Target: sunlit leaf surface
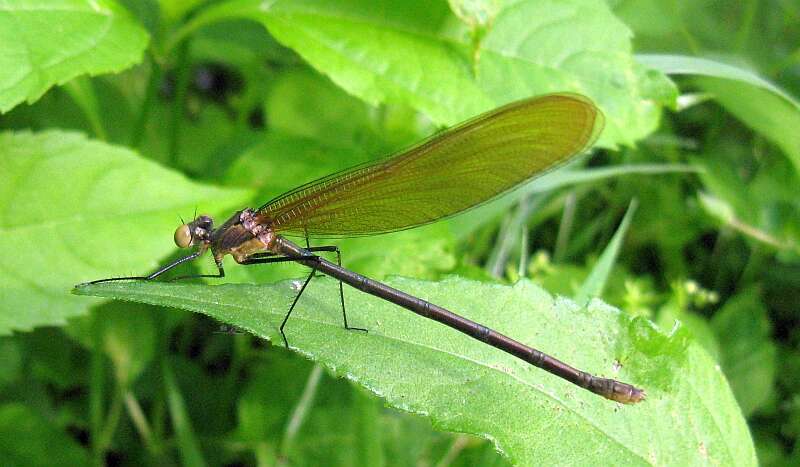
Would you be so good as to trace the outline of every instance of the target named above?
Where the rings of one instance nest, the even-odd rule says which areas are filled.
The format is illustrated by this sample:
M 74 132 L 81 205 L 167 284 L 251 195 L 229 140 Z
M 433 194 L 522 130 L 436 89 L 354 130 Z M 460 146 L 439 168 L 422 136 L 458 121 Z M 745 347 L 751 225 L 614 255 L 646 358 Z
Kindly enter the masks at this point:
M 567 299 L 555 299 L 526 281 L 511 287 L 454 279 L 436 283 L 402 279 L 389 281 L 393 286 L 463 314 L 584 369 L 637 384 L 647 390 L 648 400 L 634 406 L 621 406 L 587 392 L 479 342 L 378 299 L 346 289 L 350 323 L 370 329 L 368 334 L 343 330 L 335 281 L 319 278 L 304 295 L 287 326 L 288 341 L 295 350 L 378 394 L 394 407 L 427 415 L 439 429 L 479 434 L 495 441 L 498 449 L 519 465 L 577 463 L 590 457 L 595 461 L 624 465 L 689 464 L 755 465 L 755 456 L 745 421 L 719 368 L 706 353 L 680 330 L 668 338 L 643 320 L 633 320 L 597 300 L 583 309 Z M 290 282 L 259 286 L 240 284 L 213 286 L 138 282 L 101 284 L 76 288 L 77 293 L 176 307 L 203 313 L 274 342 L 281 342 L 277 329 L 296 291 Z
M 0 232 L 7 252 L 0 269 L 0 335 L 13 330 L 27 330 L 39 325 L 64 323 L 67 317 L 84 313 L 90 303 L 76 300 L 64 292 L 76 283 L 109 276 L 146 273 L 155 268 L 163 258 L 175 249 L 171 233 L 180 223 L 180 216 L 190 217 L 198 206 L 210 212 L 240 207 L 251 196 L 248 191 L 202 185 L 139 157 L 130 150 L 89 140 L 76 133 L 51 131 L 42 133 L 0 133 L 0 169 L 5 183 L 0 184 Z
M 0 3 L 0 42 L 2 49 L 0 56 L 0 112 L 5 112 L 23 101 L 32 102 L 36 100 L 53 85 L 62 84 L 77 76 L 85 74 L 94 75 L 122 70 L 140 61 L 149 38 L 144 28 L 113 0 L 84 1 L 80 0 L 14 0 Z

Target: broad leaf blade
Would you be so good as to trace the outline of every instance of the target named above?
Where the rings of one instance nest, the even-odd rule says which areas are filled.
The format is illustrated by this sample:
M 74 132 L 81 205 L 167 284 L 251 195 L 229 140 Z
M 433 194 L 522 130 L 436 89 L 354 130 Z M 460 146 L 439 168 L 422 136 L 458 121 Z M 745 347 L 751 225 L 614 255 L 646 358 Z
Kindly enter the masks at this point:
M 729 300 L 722 309 L 713 316 L 711 323 L 720 342 L 722 366 L 731 383 L 732 388 L 744 413 L 749 415 L 774 397 L 778 348 L 770 339 L 771 327 L 766 308 L 754 288 L 744 290 Z
M 0 58 L 0 112 L 5 112 L 23 101 L 34 102 L 53 85 L 62 84 L 77 76 L 85 74 L 94 75 L 122 70 L 140 61 L 148 40 L 147 32 L 122 8 L 113 0 L 105 0 L 89 2 L 74 0 L 17 0 L 0 4 L 0 43 L 4 44 Z
M 476 49 L 468 30 L 444 2 L 411 1 L 401 5 L 390 1 L 350 0 L 346 2 L 326 2 L 322 0 L 262 2 L 258 0 L 233 0 L 208 9 L 196 17 L 184 31 L 227 18 L 247 18 L 262 22 L 277 40 L 296 51 L 313 66 L 349 92 L 373 104 L 385 103 L 407 105 L 423 112 L 439 125 L 452 125 L 499 105 L 521 98 L 557 91 L 571 91 L 586 94 L 606 113 L 606 129 L 600 141 L 604 145 L 631 144 L 653 130 L 658 122 L 661 104 L 670 103 L 677 95 L 673 86 L 660 72 L 647 70 L 632 59 L 630 33 L 601 0 L 574 0 L 558 3 L 545 3 L 525 0 L 509 2 L 497 13 L 490 27 Z
M 179 215 L 189 216 L 199 206 L 205 213 L 239 207 L 251 196 L 247 191 L 217 188 L 196 183 L 122 148 L 92 141 L 76 133 L 50 131 L 42 133 L 0 133 L 0 234 L 3 238 L 5 253 L 0 272 L 0 335 L 13 330 L 28 330 L 35 326 L 61 324 L 69 317 L 85 313 L 89 304 L 71 297 L 67 292 L 75 283 L 116 275 L 138 275 L 154 269 L 163 257 L 176 249 L 170 236 L 179 223 Z
M 481 46 L 475 72 L 480 87 L 497 102 L 506 102 L 529 95 L 568 90 L 587 95 L 594 100 L 606 116 L 606 126 L 600 141 L 600 145 L 611 146 L 618 144 L 631 145 L 657 128 L 662 105 L 671 104 L 677 94 L 672 84 L 659 72 L 646 69 L 633 60 L 630 40 L 632 33 L 627 26 L 614 16 L 605 2 L 596 0 L 573 0 L 558 2 L 545 2 L 529 0 L 509 1 L 495 19 Z
M 14 466 L 37 465 L 46 465 L 54 462 L 65 465 L 78 466 L 91 466 L 89 453 L 71 437 L 54 425 L 53 421 L 44 417 L 26 405 L 19 403 L 8 403 L 0 406 L 0 456 L 3 460 L 4 465 Z
M 800 124 L 800 102 L 781 88 L 752 71 L 712 60 L 682 55 L 645 55 L 637 55 L 637 60 L 669 74 L 681 74 L 698 76 L 695 80 L 701 87 L 713 94 L 716 100 L 730 112 L 755 131 L 763 135 L 780 147 L 794 164 L 796 170 L 800 173 L 800 136 L 796 130 Z
M 648 399 L 637 405 L 623 407 L 589 393 L 477 341 L 373 297 L 346 290 L 349 323 L 370 329 L 367 334 L 342 329 L 336 281 L 319 279 L 306 291 L 286 329 L 289 340 L 294 349 L 384 397 L 393 407 L 430 416 L 438 429 L 478 434 L 492 440 L 514 462 L 521 465 L 577 464 L 589 458 L 614 465 L 674 464 L 681 465 L 706 463 L 755 465 L 755 454 L 745 422 L 723 375 L 706 353 L 680 330 L 667 338 L 643 319 L 633 320 L 596 300 L 583 310 L 567 299 L 555 299 L 526 281 L 511 287 L 454 279 L 436 283 L 399 279 L 388 282 L 395 287 L 452 309 L 584 369 L 640 385 L 648 391 Z M 295 292 L 290 282 L 262 286 L 235 284 L 215 286 L 154 283 L 114 283 L 80 287 L 75 292 L 175 307 L 201 312 L 275 342 L 281 342 L 277 329 Z

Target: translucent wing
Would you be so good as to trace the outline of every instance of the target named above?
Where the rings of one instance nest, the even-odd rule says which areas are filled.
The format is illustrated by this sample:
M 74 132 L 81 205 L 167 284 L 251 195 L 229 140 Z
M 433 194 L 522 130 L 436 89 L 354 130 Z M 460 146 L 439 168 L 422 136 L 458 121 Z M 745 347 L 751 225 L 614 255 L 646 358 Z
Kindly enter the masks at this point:
M 398 231 L 432 222 L 467 210 L 550 170 L 592 145 L 603 128 L 603 116 L 592 102 L 583 96 L 572 94 L 552 94 L 515 102 L 491 111 L 431 137 L 414 147 L 384 159 L 351 168 L 299 187 L 278 197 L 258 209 L 259 221 L 271 225 L 276 232 L 319 237 L 346 237 Z

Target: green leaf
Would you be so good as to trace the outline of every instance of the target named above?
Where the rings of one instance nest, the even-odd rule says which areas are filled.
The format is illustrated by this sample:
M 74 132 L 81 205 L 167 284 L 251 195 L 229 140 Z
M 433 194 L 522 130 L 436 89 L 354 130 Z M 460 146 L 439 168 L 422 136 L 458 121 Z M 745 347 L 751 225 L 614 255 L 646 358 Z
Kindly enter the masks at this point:
M 346 290 L 349 323 L 368 328 L 370 333 L 350 332 L 342 329 L 336 281 L 319 279 L 304 293 L 286 329 L 289 341 L 295 350 L 383 397 L 393 407 L 429 416 L 437 429 L 478 434 L 489 439 L 517 465 L 579 463 L 590 456 L 595 461 L 615 464 L 700 463 L 755 465 L 755 454 L 747 428 L 725 379 L 713 361 L 680 330 L 670 336 L 663 335 L 644 319 L 633 320 L 596 300 L 583 309 L 566 299 L 555 299 L 525 280 L 512 287 L 454 279 L 434 283 L 403 279 L 389 280 L 390 285 L 458 312 L 584 369 L 639 385 L 648 391 L 648 400 L 634 406 L 618 406 L 481 343 L 373 297 Z M 295 293 L 290 282 L 262 286 L 237 284 L 215 286 L 141 282 L 100 284 L 79 287 L 74 292 L 181 308 L 201 312 L 270 340 L 281 342 L 277 329 Z
M 714 0 L 699 0 L 677 3 L 661 0 L 613 0 L 610 4 L 625 23 L 634 31 L 636 50 L 681 51 L 711 50 L 716 51 L 733 51 L 742 52 L 737 48 L 742 45 L 738 40 L 743 31 L 747 35 L 747 26 L 744 12 L 752 9 L 759 10 L 756 3 L 737 2 L 735 6 L 724 11 L 724 16 L 721 16 L 719 6 Z M 790 14 L 786 10 L 782 11 L 776 3 L 774 10 L 764 11 L 765 17 L 773 12 L 779 15 Z M 769 38 L 768 27 L 764 27 L 764 35 L 758 34 L 759 39 Z M 776 25 L 774 35 L 783 31 Z M 760 30 L 761 23 L 754 22 Z
M 775 344 L 770 340 L 771 328 L 767 312 L 755 289 L 744 290 L 729 300 L 721 310 L 712 317 L 711 324 L 717 335 L 722 355 L 721 361 L 724 371 L 730 382 L 734 393 L 745 415 L 749 415 L 771 398 L 775 379 L 777 350 Z
M 91 302 L 77 300 L 66 292 L 76 283 L 110 276 L 139 275 L 155 268 L 163 258 L 175 249 L 170 235 L 179 224 L 179 215 L 189 217 L 196 208 L 213 213 L 224 208 L 240 207 L 251 195 L 249 191 L 217 188 L 196 183 L 140 157 L 126 149 L 88 140 L 79 134 L 56 131 L 39 133 L 0 133 L 0 232 L 7 252 L 0 270 L 0 335 L 15 330 L 28 330 L 35 326 L 63 324 L 68 317 L 84 314 Z
M 232 18 L 249 18 L 263 23 L 277 40 L 296 51 L 307 61 L 347 91 L 374 105 L 381 103 L 408 105 L 423 112 L 437 124 L 452 125 L 496 106 L 520 98 L 557 91 L 572 91 L 586 94 L 597 102 L 606 115 L 606 129 L 602 141 L 606 145 L 631 144 L 653 130 L 659 121 L 660 104 L 673 102 L 676 94 L 674 87 L 661 73 L 647 70 L 632 59 L 629 32 L 601 0 L 574 0 L 556 3 L 525 1 L 509 2 L 496 16 L 478 49 L 474 50 L 471 34 L 444 2 L 413 1 L 405 3 L 353 0 L 333 3 L 320 0 L 263 2 L 255 0 L 234 0 L 206 9 L 171 39 L 173 44 L 195 29 L 209 23 Z
M 92 75 L 120 71 L 140 61 L 148 40 L 147 32 L 122 8 L 114 0 L 103 0 L 90 2 L 79 0 L 18 0 L 0 5 L 0 43 L 4 44 L 0 58 L 0 112 L 5 112 L 23 101 L 34 102 L 52 86 L 62 84 L 77 76 L 87 74 Z
M 613 146 L 620 143 L 630 145 L 652 132 L 658 126 L 661 105 L 673 103 L 678 93 L 672 83 L 659 72 L 647 69 L 633 60 L 630 40 L 632 33 L 609 9 L 605 1 L 593 0 L 573 0 L 558 2 L 545 2 L 530 0 L 509 1 L 494 20 L 491 30 L 483 40 L 475 72 L 481 89 L 493 98 L 494 103 L 503 103 L 526 96 L 558 91 L 572 91 L 584 94 L 593 99 L 605 114 L 606 126 L 600 141 L 600 145 Z
M 244 152 L 232 163 L 223 179 L 225 183 L 231 186 L 246 186 L 259 189 L 257 197 L 265 202 L 300 185 L 368 160 L 367 155 L 355 149 L 337 147 L 321 144 L 318 140 L 289 135 L 279 131 L 270 131 Z
M 309 362 L 296 355 L 276 349 L 260 356 L 257 364 L 251 366 L 251 372 L 238 403 L 239 426 L 235 435 L 237 440 L 265 454 L 272 451 L 267 460 L 279 456 L 287 458 L 290 465 L 324 465 L 329 467 L 363 465 L 407 466 L 412 465 L 435 465 L 447 453 L 449 441 L 461 444 L 461 450 L 454 465 L 506 465 L 488 444 L 468 437 L 471 446 L 463 446 L 463 441 L 442 433 L 434 432 L 428 421 L 421 417 L 400 416 L 388 409 L 375 410 L 380 404 L 380 400 L 374 396 L 365 397 L 362 390 L 355 388 L 344 379 L 334 379 Z M 364 445 L 378 442 L 382 444 L 385 462 L 381 464 L 365 462 Z M 468 462 L 478 453 L 486 453 L 483 462 Z
M 789 161 L 781 158 L 766 160 L 761 163 L 756 174 L 744 174 L 739 163 L 731 159 L 729 155 L 712 152 L 704 157 L 696 159 L 693 163 L 702 168 L 700 176 L 708 192 L 700 192 L 698 196 L 701 207 L 711 216 L 715 217 L 725 225 L 757 241 L 775 248 L 786 258 L 796 258 L 800 250 L 800 200 L 796 195 L 796 189 L 799 173 L 791 169 Z
M 330 159 L 342 158 L 340 164 L 352 164 L 365 161 L 363 156 L 379 157 L 416 142 L 423 136 L 419 131 L 422 118 L 416 113 L 407 108 L 405 114 L 396 106 L 382 108 L 378 110 L 361 100 L 347 93 L 328 79 L 306 68 L 283 73 L 274 80 L 264 106 L 266 119 L 270 124 L 270 130 L 307 138 L 332 148 L 350 151 L 353 156 L 338 154 Z M 425 128 L 425 133 L 433 133 L 434 128 Z M 403 119 L 393 118 L 399 113 Z
M 39 381 L 46 383 L 51 386 L 63 390 L 76 387 L 87 378 L 87 367 L 82 364 L 86 361 L 87 354 L 72 340 L 57 328 L 49 327 L 44 327 L 20 336 L 20 341 L 23 345 L 24 352 L 30 359 L 30 363 L 27 367 L 27 371 Z
M 698 76 L 695 80 L 705 90 L 713 94 L 716 100 L 730 112 L 755 131 L 763 135 L 782 149 L 793 163 L 796 171 L 800 172 L 800 134 L 797 130 L 800 125 L 800 102 L 785 91 L 752 71 L 708 59 L 678 55 L 638 55 L 636 60 L 669 74 L 681 74 Z
M 800 103 L 784 90 L 752 71 L 714 60 L 703 58 L 683 55 L 655 54 L 636 54 L 636 60 L 645 65 L 671 75 L 696 75 L 735 81 L 768 91 L 782 98 L 796 108 L 800 109 Z
M 796 172 L 800 175 L 800 134 L 797 130 L 800 126 L 800 105 L 793 101 L 789 101 L 773 92 L 745 83 L 723 79 L 705 78 L 694 78 L 698 84 L 707 91 L 713 94 L 718 102 L 746 125 L 778 146 L 791 161 Z
M 14 467 L 18 466 L 49 465 L 55 461 L 57 464 L 74 466 L 90 465 L 88 453 L 63 431 L 55 427 L 47 420 L 25 405 L 13 403 L 0 406 L 0 458 L 5 466 Z
M 575 297 L 575 302 L 583 304 L 593 297 L 601 297 L 607 283 L 613 267 L 619 253 L 622 241 L 627 231 L 637 206 L 635 198 L 630 204 L 627 211 L 614 235 L 597 262 L 582 285 Z

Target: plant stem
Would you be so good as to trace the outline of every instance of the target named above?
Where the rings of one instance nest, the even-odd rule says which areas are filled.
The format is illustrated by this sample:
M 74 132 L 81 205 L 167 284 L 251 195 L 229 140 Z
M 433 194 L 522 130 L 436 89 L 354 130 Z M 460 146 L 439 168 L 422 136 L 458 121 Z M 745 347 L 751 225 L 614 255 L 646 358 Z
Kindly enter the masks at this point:
M 121 388 L 116 388 L 111 402 L 105 424 L 102 430 L 98 441 L 99 445 L 99 449 L 103 452 L 108 449 L 113 439 L 114 434 L 121 418 L 123 406 L 123 399 L 122 394 L 123 392 Z
M 63 84 L 63 90 L 69 95 L 82 111 L 94 134 L 100 140 L 107 141 L 108 137 L 102 124 L 97 97 L 91 80 L 86 77 L 80 77 Z
M 150 74 L 145 92 L 144 98 L 139 109 L 137 117 L 130 134 L 129 140 L 131 148 L 138 148 L 140 145 L 146 131 L 146 124 L 161 82 L 162 75 L 160 66 L 156 60 L 150 55 Z
M 293 410 L 286 427 L 281 444 L 279 452 L 279 464 L 283 464 L 286 460 L 291 447 L 295 438 L 307 416 L 309 410 L 313 404 L 319 385 L 322 375 L 322 368 L 319 364 L 315 364 L 308 378 L 302 394 Z
M 91 356 L 90 391 L 89 397 L 90 429 L 92 444 L 92 448 L 95 464 L 99 466 L 104 465 L 103 458 L 103 452 L 100 442 L 102 428 L 103 412 L 104 386 L 104 362 L 102 350 L 102 331 L 99 318 L 93 316 L 91 322 L 91 332 L 93 343 Z
M 127 391 L 124 396 L 124 400 L 126 408 L 135 428 L 136 428 L 140 435 L 145 446 L 148 451 L 155 452 L 154 448 L 152 431 L 144 413 L 138 401 L 135 396 L 131 391 Z
M 525 225 L 533 212 L 541 206 L 545 195 L 529 195 L 519 205 L 515 211 L 506 221 L 501 228 L 495 247 L 490 255 L 486 268 L 494 277 L 501 277 L 510 252 L 517 238 L 516 234 L 521 226 Z
M 163 376 L 167 397 L 167 401 L 173 428 L 176 435 L 178 448 L 181 458 L 183 464 L 189 466 L 205 466 L 206 464 L 196 436 L 186 409 L 184 400 L 168 362 L 164 361 L 162 366 Z
M 523 279 L 527 273 L 527 267 L 529 259 L 529 230 L 527 225 L 521 225 L 520 252 L 520 260 L 518 268 L 518 276 Z
M 750 0 L 746 2 L 740 27 L 738 29 L 735 49 L 740 53 L 742 53 L 750 37 L 752 30 L 756 14 L 759 8 L 758 1 L 756 0 Z
M 559 263 L 563 262 L 568 243 L 574 222 L 577 202 L 576 201 L 576 197 L 574 192 L 570 192 L 565 200 L 563 212 L 558 232 L 553 256 L 553 260 L 555 263 Z
M 470 440 L 468 436 L 464 435 L 458 435 L 454 439 L 445 455 L 436 465 L 436 467 L 447 467 L 453 463 L 468 444 Z
M 180 140 L 180 129 L 184 114 L 189 80 L 189 46 L 188 41 L 182 43 L 177 53 L 176 70 L 176 77 L 175 92 L 169 129 L 168 137 L 168 164 L 175 167 L 178 157 L 179 146 Z

